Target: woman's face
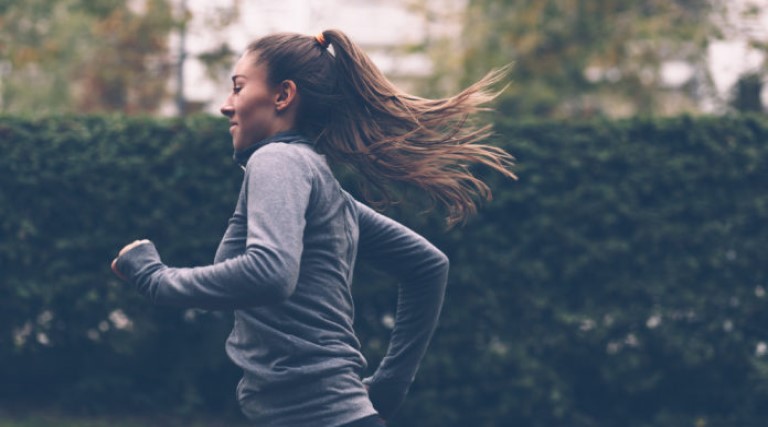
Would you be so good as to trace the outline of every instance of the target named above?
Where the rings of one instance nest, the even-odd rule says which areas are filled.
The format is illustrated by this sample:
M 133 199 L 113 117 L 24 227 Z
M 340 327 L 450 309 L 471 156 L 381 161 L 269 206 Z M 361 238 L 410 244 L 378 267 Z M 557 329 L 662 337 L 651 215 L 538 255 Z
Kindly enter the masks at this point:
M 232 77 L 233 89 L 219 111 L 230 119 L 230 132 L 233 138 L 234 149 L 240 151 L 278 131 L 274 129 L 278 124 L 276 120 L 278 113 L 276 106 L 279 96 L 279 88 L 272 88 L 267 81 L 267 68 L 264 63 L 256 65 L 257 54 L 251 52 L 243 55 L 236 63 Z

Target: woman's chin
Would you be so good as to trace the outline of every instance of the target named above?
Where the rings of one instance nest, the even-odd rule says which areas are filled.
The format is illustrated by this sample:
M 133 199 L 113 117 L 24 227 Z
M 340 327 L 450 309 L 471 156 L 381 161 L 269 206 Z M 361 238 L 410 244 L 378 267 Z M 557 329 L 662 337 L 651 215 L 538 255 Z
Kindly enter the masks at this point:
M 241 151 L 246 148 L 247 148 L 247 144 L 244 144 L 242 140 L 233 135 L 233 147 L 235 151 Z

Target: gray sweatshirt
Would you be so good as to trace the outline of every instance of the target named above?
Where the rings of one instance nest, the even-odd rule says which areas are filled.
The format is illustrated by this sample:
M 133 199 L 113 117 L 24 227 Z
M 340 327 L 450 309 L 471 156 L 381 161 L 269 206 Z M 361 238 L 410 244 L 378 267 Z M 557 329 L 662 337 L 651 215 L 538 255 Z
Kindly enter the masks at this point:
M 193 308 L 234 310 L 235 324 L 226 344 L 227 355 L 245 372 L 236 392 L 244 414 L 261 426 L 284 427 L 336 427 L 378 412 L 386 418 L 393 413 L 405 397 L 436 326 L 447 281 L 448 259 L 420 235 L 358 202 L 341 188 L 324 159 L 307 140 L 295 134 L 279 134 L 256 145 L 241 159 L 248 162 L 238 201 L 212 265 L 192 268 L 174 268 L 164 265 L 151 241 L 133 248 L 118 259 L 117 268 L 140 292 L 155 303 Z M 400 280 L 395 324 L 386 356 L 371 378 L 360 380 L 366 363 L 353 330 L 354 307 L 350 292 L 355 261 L 362 258 Z

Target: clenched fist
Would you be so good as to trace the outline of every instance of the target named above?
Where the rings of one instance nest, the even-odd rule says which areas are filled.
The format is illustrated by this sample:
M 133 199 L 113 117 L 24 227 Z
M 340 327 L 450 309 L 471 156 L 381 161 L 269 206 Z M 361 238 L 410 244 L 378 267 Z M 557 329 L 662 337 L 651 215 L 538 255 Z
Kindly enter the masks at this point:
M 111 266 L 112 271 L 121 279 L 126 280 L 126 277 L 121 273 L 119 271 L 116 266 L 117 259 L 125 253 L 137 246 L 144 243 L 149 243 L 150 241 L 146 239 L 136 240 L 124 246 L 119 252 L 117 257 L 112 261 Z

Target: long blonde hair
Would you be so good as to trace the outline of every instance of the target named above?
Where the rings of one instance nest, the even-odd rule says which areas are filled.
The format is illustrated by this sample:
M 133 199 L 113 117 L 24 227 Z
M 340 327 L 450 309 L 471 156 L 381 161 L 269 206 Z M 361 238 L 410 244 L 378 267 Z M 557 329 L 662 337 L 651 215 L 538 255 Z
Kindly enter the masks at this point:
M 249 45 L 246 51 L 257 53 L 258 62 L 267 64 L 268 78 L 273 85 L 285 80 L 292 80 L 296 83 L 300 97 L 298 129 L 316 140 L 317 149 L 335 162 L 348 165 L 365 179 L 366 183 L 387 202 L 393 201 L 392 183 L 404 183 L 422 189 L 436 202 L 447 208 L 449 226 L 464 221 L 477 211 L 477 198 L 490 200 L 492 196 L 489 186 L 474 175 L 470 169 L 473 165 L 482 165 L 514 179 L 512 156 L 501 148 L 480 143 L 491 135 L 491 125 L 476 123 L 477 113 L 497 95 L 490 89 L 505 77 L 506 69 L 497 70 L 454 96 L 442 99 L 430 99 L 414 96 L 401 91 L 388 80 L 361 49 L 339 30 L 327 30 L 317 37 L 286 33 L 274 34 L 259 39 Z M 333 49 L 333 55 L 328 49 L 328 43 Z

